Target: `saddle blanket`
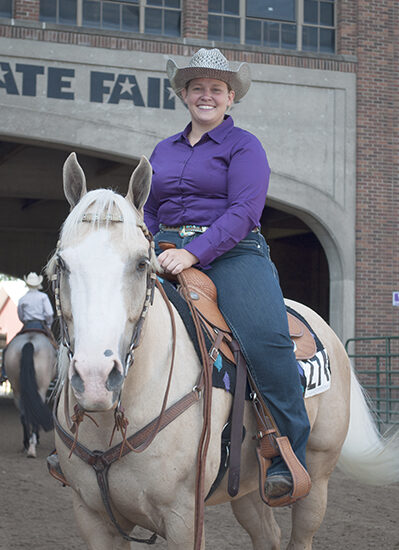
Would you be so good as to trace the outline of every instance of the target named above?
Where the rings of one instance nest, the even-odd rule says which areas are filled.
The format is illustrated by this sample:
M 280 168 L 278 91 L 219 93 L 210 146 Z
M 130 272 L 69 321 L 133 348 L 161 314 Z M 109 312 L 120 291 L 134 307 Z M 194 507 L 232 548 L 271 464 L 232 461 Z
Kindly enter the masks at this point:
M 331 373 L 328 355 L 324 347 L 314 355 L 311 359 L 297 362 L 304 398 L 311 397 L 324 392 L 330 388 L 331 382 Z M 222 388 L 234 394 L 235 380 L 235 367 L 223 357 L 219 355 L 214 364 L 213 383 L 214 387 Z
M 307 325 L 311 332 L 315 340 L 317 353 L 310 359 L 297 361 L 303 393 L 305 398 L 313 396 L 328 390 L 331 382 L 331 374 L 328 355 L 322 343 L 307 322 L 298 312 L 287 306 L 287 310 Z M 219 354 L 214 364 L 213 375 L 213 386 L 234 393 L 236 378 L 236 369 L 234 364 L 229 361 L 223 354 Z M 174 305 L 182 318 L 190 335 L 199 358 L 201 357 L 197 340 L 195 330 L 187 304 L 176 290 L 174 286 L 166 280 L 159 278 L 168 297 Z M 211 344 L 205 332 L 206 345 L 210 350 Z M 246 398 L 249 398 L 249 387 L 248 385 Z

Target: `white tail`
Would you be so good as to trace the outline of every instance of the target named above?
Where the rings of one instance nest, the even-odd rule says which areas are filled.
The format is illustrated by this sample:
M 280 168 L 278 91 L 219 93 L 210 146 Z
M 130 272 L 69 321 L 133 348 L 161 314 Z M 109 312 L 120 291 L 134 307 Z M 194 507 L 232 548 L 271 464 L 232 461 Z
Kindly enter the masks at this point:
M 399 431 L 397 430 L 389 437 L 383 436 L 379 433 L 367 403 L 367 398 L 352 369 L 351 378 L 350 419 L 348 433 L 342 449 L 340 458 L 337 466 L 350 477 L 370 485 L 384 485 L 399 481 Z

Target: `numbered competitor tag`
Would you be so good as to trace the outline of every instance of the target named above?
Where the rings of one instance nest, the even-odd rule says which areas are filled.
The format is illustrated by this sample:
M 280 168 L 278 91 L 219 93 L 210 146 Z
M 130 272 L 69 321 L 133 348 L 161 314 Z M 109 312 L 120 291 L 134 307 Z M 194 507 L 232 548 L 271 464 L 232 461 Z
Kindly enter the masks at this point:
M 315 354 L 311 360 L 298 361 L 304 372 L 306 380 L 306 387 L 304 396 L 305 398 L 313 396 L 328 390 L 330 388 L 331 380 L 331 371 L 328 356 L 325 349 L 322 349 Z

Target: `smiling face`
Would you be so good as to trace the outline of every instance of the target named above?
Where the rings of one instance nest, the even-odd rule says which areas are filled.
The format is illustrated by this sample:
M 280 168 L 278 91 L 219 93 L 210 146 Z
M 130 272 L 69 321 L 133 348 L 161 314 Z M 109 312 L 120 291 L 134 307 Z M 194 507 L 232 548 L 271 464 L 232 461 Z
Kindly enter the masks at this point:
M 233 90 L 229 90 L 228 85 L 224 82 L 219 80 L 207 78 L 198 78 L 190 81 L 187 88 L 183 89 L 181 93 L 184 101 L 190 111 L 193 127 L 201 128 L 204 131 L 208 131 L 219 125 L 223 120 L 226 110 L 233 103 L 235 94 Z

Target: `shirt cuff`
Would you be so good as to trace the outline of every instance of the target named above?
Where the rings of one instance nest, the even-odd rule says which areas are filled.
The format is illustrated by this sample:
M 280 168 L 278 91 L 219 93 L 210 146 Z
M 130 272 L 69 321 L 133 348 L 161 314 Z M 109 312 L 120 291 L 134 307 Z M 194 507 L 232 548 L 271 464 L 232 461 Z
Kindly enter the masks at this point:
M 198 263 L 201 268 L 205 269 L 209 269 L 211 261 L 218 255 L 210 248 L 209 244 L 206 240 L 202 238 L 204 236 L 202 235 L 189 242 L 184 248 L 194 255 L 199 259 Z

